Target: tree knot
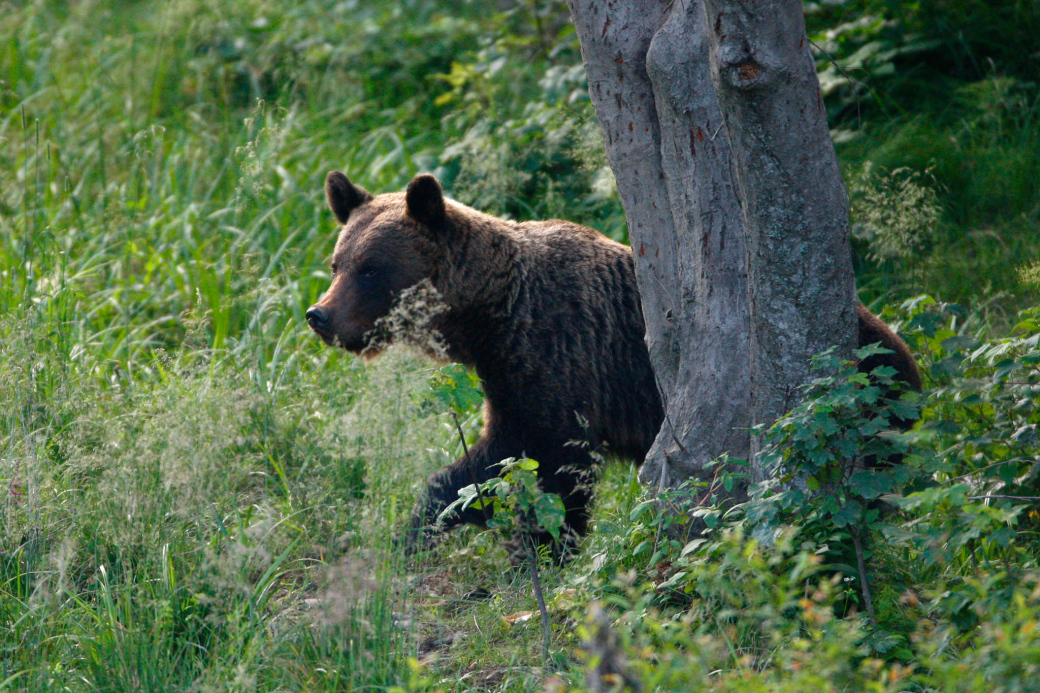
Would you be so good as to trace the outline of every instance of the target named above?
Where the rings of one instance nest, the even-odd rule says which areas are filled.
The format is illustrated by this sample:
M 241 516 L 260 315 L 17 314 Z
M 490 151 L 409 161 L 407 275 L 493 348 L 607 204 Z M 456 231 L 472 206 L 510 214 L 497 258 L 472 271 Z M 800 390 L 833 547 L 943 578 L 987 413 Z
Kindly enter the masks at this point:
M 752 61 L 749 60 L 737 66 L 737 73 L 740 80 L 747 81 L 753 80 L 760 74 L 760 67 Z

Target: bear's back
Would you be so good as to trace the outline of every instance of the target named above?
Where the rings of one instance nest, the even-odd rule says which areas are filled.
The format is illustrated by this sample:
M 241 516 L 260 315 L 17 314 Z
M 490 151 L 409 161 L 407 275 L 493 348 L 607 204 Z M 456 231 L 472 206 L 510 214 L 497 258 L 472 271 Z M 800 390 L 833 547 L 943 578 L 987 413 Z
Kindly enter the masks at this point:
M 594 446 L 606 443 L 609 449 L 641 461 L 656 435 L 663 415 L 644 340 L 644 325 L 630 249 L 587 227 L 560 220 L 517 223 L 500 228 L 518 244 L 523 288 L 513 318 L 518 340 L 509 348 L 521 352 L 529 368 L 518 369 L 516 386 L 524 390 L 527 402 L 539 401 L 531 411 L 514 415 L 528 417 L 533 428 L 575 439 L 586 440 Z

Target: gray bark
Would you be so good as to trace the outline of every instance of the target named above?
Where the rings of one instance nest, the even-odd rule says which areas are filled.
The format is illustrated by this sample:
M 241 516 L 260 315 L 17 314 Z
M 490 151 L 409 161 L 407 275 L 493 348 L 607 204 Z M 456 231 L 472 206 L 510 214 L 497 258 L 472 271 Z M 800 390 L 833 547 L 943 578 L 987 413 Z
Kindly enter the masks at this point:
M 669 6 L 656 0 L 605 2 L 570 0 L 589 80 L 589 91 L 605 134 L 607 150 L 629 222 L 629 234 L 635 257 L 651 355 L 666 412 L 664 425 L 639 473 L 644 484 L 670 485 L 701 475 L 706 464 L 725 452 L 744 459 L 748 456 L 749 397 L 747 295 L 743 228 L 729 172 L 729 144 L 722 129 L 723 119 L 711 83 L 703 8 L 699 0 Z M 667 338 L 654 333 L 659 325 L 667 326 Z M 649 282 L 653 292 L 643 292 Z M 667 343 L 668 349 L 652 347 Z
M 586 69 L 589 92 L 604 134 L 608 159 L 615 176 L 628 223 L 629 235 L 636 258 L 637 281 L 644 307 L 647 330 L 647 342 L 660 389 L 665 393 L 673 387 L 678 367 L 679 340 L 676 329 L 682 296 L 674 281 L 678 271 L 675 233 L 667 190 L 661 183 L 663 179 L 660 138 L 652 86 L 646 76 L 645 57 L 657 22 L 663 19 L 664 6 L 656 0 L 617 1 L 613 2 L 568 0 L 573 17 L 587 20 L 576 24 Z
M 856 295 L 849 237 L 848 199 L 827 124 L 822 94 L 806 34 L 801 0 L 704 0 L 707 15 L 712 77 L 725 119 L 732 149 L 732 167 L 745 220 L 748 243 L 747 259 L 751 334 L 751 394 L 752 422 L 769 425 L 796 403 L 797 387 L 809 380 L 809 357 L 837 344 L 841 356 L 850 357 L 857 337 Z M 753 439 L 753 459 L 760 441 Z
M 700 472 L 706 464 L 726 451 L 739 459 L 748 457 L 749 335 L 744 229 L 729 171 L 729 143 L 724 131 L 722 115 L 711 82 L 703 9 L 699 0 L 687 0 L 685 6 L 674 6 L 652 40 L 647 57 L 648 74 L 653 85 L 661 139 L 664 176 L 676 238 L 678 274 L 672 281 L 681 289 L 682 304 L 677 327 L 679 334 L 678 376 L 665 396 L 667 419 L 641 471 L 644 480 L 660 477 L 659 467 L 667 460 L 677 481 Z
M 651 354 L 666 412 L 666 420 L 639 474 L 644 483 L 670 486 L 702 474 L 706 463 L 725 453 L 746 459 L 751 453 L 750 424 L 771 422 L 792 405 L 796 387 L 807 380 L 809 356 L 834 344 L 850 350 L 855 336 L 854 284 L 848 241 L 847 202 L 823 113 L 817 106 L 818 84 L 805 36 L 799 1 L 739 11 L 740 4 L 703 0 L 568 0 L 588 75 L 590 95 L 605 135 L 607 153 L 628 219 Z M 762 84 L 749 88 L 741 79 L 748 75 L 746 52 L 758 64 Z

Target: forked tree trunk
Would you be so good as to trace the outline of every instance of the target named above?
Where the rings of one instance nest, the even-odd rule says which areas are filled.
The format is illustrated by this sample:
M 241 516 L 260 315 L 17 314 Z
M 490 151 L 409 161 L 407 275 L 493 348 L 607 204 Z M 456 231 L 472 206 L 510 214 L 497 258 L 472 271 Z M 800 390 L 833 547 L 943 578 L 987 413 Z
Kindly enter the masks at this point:
M 750 425 L 772 422 L 792 404 L 797 386 L 807 381 L 809 356 L 832 344 L 850 352 L 855 334 L 855 302 L 845 193 L 827 128 L 798 0 L 779 2 L 709 2 L 703 0 L 568 0 L 579 38 L 593 102 L 605 135 L 607 152 L 627 216 L 653 362 L 667 418 L 639 475 L 646 484 L 671 486 L 691 477 L 703 477 L 706 464 L 723 453 L 746 459 L 751 453 Z
M 745 218 L 751 335 L 752 418 L 755 423 L 771 423 L 796 403 L 797 387 L 809 380 L 809 357 L 836 344 L 843 356 L 849 357 L 857 339 L 856 294 L 850 244 L 848 199 L 828 127 L 822 94 L 807 38 L 801 0 L 705 0 L 712 77 L 729 132 L 733 155 L 732 168 Z

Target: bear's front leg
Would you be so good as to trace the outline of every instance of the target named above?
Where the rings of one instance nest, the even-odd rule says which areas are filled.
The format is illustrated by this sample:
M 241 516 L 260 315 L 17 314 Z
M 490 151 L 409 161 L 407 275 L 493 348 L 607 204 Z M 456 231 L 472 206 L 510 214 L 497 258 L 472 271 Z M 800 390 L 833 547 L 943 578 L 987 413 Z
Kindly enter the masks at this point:
M 531 450 L 511 437 L 490 435 L 473 446 L 467 455 L 432 476 L 413 513 L 404 544 L 409 552 L 422 548 L 431 548 L 443 533 L 461 524 L 485 525 L 490 511 L 471 506 L 439 519 L 442 511 L 459 498 L 459 490 L 470 485 L 481 484 L 498 475 L 501 469 L 498 465 L 504 459 L 528 455 L 539 462 L 539 484 L 544 492 L 557 494 L 564 503 L 566 512 L 560 540 L 556 540 L 547 532 L 536 530 L 526 537 L 515 536 L 508 546 L 514 565 L 522 564 L 518 551 L 532 540 L 539 546 L 545 545 L 553 557 L 562 562 L 571 556 L 579 540 L 587 531 L 589 506 L 592 498 L 594 479 L 592 460 L 587 451 L 579 447 L 553 443 Z
M 505 437 L 490 435 L 475 444 L 466 455 L 431 476 L 413 512 L 404 540 L 405 547 L 410 552 L 435 545 L 439 536 L 461 524 L 485 525 L 490 511 L 471 507 L 454 511 L 440 520 L 441 512 L 459 498 L 459 490 L 467 486 L 484 483 L 498 475 L 500 467 L 496 466 L 504 459 L 523 456 L 524 450 L 520 444 Z
M 548 551 L 548 555 L 560 564 L 567 563 L 574 555 L 581 537 L 587 533 L 589 521 L 589 507 L 592 501 L 596 478 L 591 457 L 583 447 L 564 445 L 558 449 L 544 453 L 539 465 L 540 487 L 544 493 L 556 494 L 563 502 L 565 509 L 564 523 L 558 539 L 542 529 L 514 535 L 506 546 L 513 567 L 524 567 L 528 560 L 527 551 L 532 547 L 541 554 L 543 549 Z

